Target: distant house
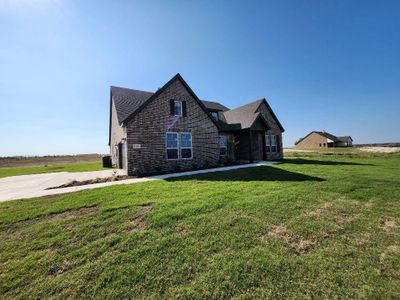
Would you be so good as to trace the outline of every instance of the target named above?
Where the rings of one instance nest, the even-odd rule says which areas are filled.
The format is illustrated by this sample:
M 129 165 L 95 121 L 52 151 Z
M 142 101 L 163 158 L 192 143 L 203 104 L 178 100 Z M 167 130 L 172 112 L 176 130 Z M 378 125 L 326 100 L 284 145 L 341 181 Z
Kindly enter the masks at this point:
M 273 160 L 283 158 L 282 143 L 282 134 L 284 130 L 278 119 L 265 99 L 261 99 L 231 110 L 220 103 L 200 100 L 180 75 L 178 74 L 154 93 L 112 86 L 110 93 L 110 110 L 109 143 L 112 161 L 115 166 L 126 169 L 129 175 L 143 175 L 211 167 L 227 162 Z
M 350 136 L 346 136 L 338 137 L 334 135 L 324 131 L 313 131 L 309 133 L 309 134 L 295 142 L 295 149 L 311 149 L 316 148 L 339 147 L 351 147 L 353 142 L 352 138 Z

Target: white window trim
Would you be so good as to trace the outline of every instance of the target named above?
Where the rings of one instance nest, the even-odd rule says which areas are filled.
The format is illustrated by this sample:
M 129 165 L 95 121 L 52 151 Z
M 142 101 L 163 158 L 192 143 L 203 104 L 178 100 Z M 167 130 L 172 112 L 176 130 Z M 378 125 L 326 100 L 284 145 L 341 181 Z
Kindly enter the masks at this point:
M 182 117 L 183 115 L 183 101 L 179 100 L 175 100 L 174 98 L 174 116 L 177 116 Z M 175 114 L 175 102 L 179 102 L 180 104 L 180 114 L 176 115 L 178 114 Z
M 166 156 L 167 160 L 171 161 L 175 160 L 179 160 L 179 137 L 180 139 L 179 134 L 178 132 L 166 132 L 165 139 L 166 137 L 165 144 L 165 149 L 166 147 L 165 153 L 166 151 Z M 177 136 L 177 146 L 176 148 L 168 147 L 167 142 L 168 144 L 168 137 L 167 139 L 168 134 L 173 134 Z M 177 151 L 177 158 L 168 158 L 168 150 L 170 150 L 171 149 L 176 149 Z
M 266 133 L 265 136 L 266 141 L 265 142 L 265 146 L 270 148 L 268 152 L 266 148 L 266 152 L 271 153 L 275 153 L 279 152 L 276 150 L 278 149 L 277 146 L 276 134 L 270 134 Z M 273 151 L 273 147 L 275 147 L 275 151 Z
M 271 146 L 271 141 L 270 134 L 266 133 L 265 134 L 265 146 Z
M 268 153 L 271 153 L 271 137 L 269 133 L 265 133 L 265 145 L 266 149 L 264 150 Z
M 277 150 L 276 135 L 274 134 L 269 135 L 271 136 L 270 138 L 271 144 L 271 148 L 270 146 L 271 153 L 277 153 Z M 273 147 L 275 147 L 275 151 L 273 151 Z
M 220 156 L 226 156 L 228 155 L 227 150 L 227 140 L 226 136 L 222 135 L 219 135 L 219 138 L 222 137 L 225 139 L 226 146 L 221 147 L 218 140 L 218 144 L 220 149 L 224 148 L 226 149 L 225 154 L 220 154 Z
M 179 148 L 179 155 L 180 159 L 185 160 L 189 160 L 193 159 L 193 140 L 192 133 L 190 132 L 183 132 L 179 133 L 179 142 L 181 139 L 181 135 L 184 134 L 189 134 L 190 136 L 191 143 L 191 147 L 182 147 L 180 146 L 180 142 L 178 143 L 180 147 Z M 191 157 L 187 158 L 182 158 L 181 155 L 181 150 L 183 149 L 190 149 L 191 151 Z

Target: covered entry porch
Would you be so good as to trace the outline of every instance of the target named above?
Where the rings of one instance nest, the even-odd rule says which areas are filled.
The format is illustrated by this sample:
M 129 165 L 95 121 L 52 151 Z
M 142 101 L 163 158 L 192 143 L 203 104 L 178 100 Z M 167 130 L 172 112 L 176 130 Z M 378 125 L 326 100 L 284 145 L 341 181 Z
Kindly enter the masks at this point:
M 246 129 L 234 133 L 235 147 L 235 156 L 236 160 L 254 162 L 258 161 L 273 160 L 282 159 L 281 138 L 280 134 L 276 134 L 269 130 L 258 130 Z

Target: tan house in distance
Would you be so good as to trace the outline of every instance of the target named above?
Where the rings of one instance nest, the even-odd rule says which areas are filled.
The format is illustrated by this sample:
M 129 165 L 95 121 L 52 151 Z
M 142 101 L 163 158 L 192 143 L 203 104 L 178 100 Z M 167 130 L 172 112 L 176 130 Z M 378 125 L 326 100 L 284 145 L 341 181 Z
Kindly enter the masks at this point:
M 339 147 L 351 147 L 353 141 L 350 136 L 346 136 L 338 137 L 324 131 L 313 131 L 309 133 L 309 134 L 295 142 L 295 149 L 313 149 L 318 148 Z

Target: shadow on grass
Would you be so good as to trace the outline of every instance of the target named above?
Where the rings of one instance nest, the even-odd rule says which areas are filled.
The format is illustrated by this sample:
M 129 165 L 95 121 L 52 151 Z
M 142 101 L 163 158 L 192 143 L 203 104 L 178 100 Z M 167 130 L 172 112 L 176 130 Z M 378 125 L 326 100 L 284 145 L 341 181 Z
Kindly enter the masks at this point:
M 323 165 L 350 165 L 369 166 L 374 166 L 371 164 L 367 164 L 352 162 L 329 161 L 320 160 L 306 159 L 305 159 L 298 158 L 294 159 L 286 159 L 282 160 L 282 163 L 291 164 L 304 164 Z
M 260 166 L 262 167 L 250 168 L 245 168 L 236 170 L 219 172 L 213 172 L 202 174 L 178 177 L 172 177 L 164 180 L 169 181 L 188 181 L 193 180 L 216 181 L 318 181 L 325 181 L 325 179 L 321 178 L 293 172 L 285 170 L 278 168 L 267 166 Z

